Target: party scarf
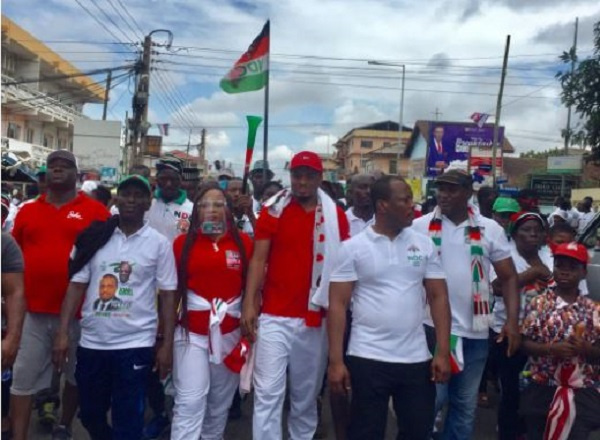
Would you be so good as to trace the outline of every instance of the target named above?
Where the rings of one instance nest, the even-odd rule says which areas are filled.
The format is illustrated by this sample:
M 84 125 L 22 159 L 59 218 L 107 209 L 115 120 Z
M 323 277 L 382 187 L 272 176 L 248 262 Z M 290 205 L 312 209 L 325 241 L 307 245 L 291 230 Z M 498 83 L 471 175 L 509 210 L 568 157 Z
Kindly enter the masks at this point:
M 481 241 L 481 231 L 475 220 L 475 214 L 470 206 L 468 209 L 468 242 L 470 246 L 471 263 L 470 268 L 472 281 L 471 284 L 471 290 L 473 302 L 473 323 L 472 330 L 477 332 L 488 331 L 490 320 L 489 286 L 484 269 L 483 260 L 483 249 Z M 429 234 L 434 244 L 441 255 L 442 237 L 442 222 L 441 211 L 439 207 L 436 207 L 433 217 L 429 225 Z
M 322 316 L 322 308 L 328 308 L 328 296 L 329 276 L 332 270 L 333 258 L 325 258 L 325 254 L 332 254 L 339 245 L 339 232 L 337 220 L 337 213 L 335 203 L 319 188 L 318 193 L 318 201 L 315 211 L 315 219 L 313 235 L 313 254 L 311 286 L 308 301 L 308 310 L 305 319 L 307 327 L 320 327 Z M 265 205 L 268 209 L 268 213 L 278 219 L 291 200 L 292 194 L 290 190 L 284 189 L 267 201 Z

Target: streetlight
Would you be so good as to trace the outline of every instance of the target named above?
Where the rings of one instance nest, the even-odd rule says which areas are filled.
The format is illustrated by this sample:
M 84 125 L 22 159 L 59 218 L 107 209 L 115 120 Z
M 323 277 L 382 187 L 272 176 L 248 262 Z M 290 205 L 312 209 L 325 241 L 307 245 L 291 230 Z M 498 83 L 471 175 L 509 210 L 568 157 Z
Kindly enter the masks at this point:
M 399 127 L 398 142 L 397 169 L 397 174 L 400 175 L 400 160 L 402 141 L 403 117 L 404 100 L 405 82 L 406 64 L 399 64 L 376 61 L 377 60 L 372 60 L 368 61 L 369 66 L 370 65 L 386 66 L 395 67 L 402 67 L 401 88 L 400 106 L 399 117 Z

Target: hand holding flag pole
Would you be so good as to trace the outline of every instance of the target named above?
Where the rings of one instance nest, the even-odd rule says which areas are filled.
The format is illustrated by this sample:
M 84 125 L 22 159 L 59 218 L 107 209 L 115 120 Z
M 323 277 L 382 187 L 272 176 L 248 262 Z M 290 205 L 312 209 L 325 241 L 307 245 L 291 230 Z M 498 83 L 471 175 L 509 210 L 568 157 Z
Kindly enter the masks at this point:
M 248 132 L 247 145 L 244 169 L 242 189 L 242 193 L 245 194 L 248 192 L 248 181 L 250 166 L 252 160 L 253 152 L 254 147 L 256 138 L 257 130 L 263 118 L 259 116 L 246 115 L 248 126 Z

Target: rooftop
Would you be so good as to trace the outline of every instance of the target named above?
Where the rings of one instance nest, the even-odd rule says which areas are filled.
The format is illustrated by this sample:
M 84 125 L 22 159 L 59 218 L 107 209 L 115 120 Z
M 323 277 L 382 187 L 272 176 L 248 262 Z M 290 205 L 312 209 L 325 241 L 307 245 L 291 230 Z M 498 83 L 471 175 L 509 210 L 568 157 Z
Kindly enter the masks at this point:
M 21 53 L 29 53 L 34 55 L 54 69 L 56 74 L 72 75 L 81 74 L 82 72 L 72 64 L 60 56 L 49 47 L 3 14 L 2 15 L 1 23 L 2 33 L 2 40 L 3 50 L 7 44 L 19 46 Z M 76 84 L 90 92 L 93 102 L 99 102 L 103 101 L 105 92 L 103 87 L 99 87 L 96 81 L 88 76 L 77 76 L 68 80 Z

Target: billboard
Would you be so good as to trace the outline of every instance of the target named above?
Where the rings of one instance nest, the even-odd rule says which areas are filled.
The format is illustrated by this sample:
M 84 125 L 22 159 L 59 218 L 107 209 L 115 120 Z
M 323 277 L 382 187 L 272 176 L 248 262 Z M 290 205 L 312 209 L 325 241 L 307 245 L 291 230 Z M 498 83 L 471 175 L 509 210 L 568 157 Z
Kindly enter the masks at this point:
M 581 172 L 582 168 L 582 163 L 583 155 L 573 155 L 571 156 L 563 156 L 547 157 L 547 169 L 548 173 L 553 174 L 577 174 Z
M 464 169 L 467 169 L 467 161 L 470 147 L 479 151 L 483 151 L 487 149 L 491 152 L 493 141 L 493 125 L 485 126 L 481 128 L 474 124 L 444 123 L 440 123 L 430 122 L 429 143 L 427 153 L 426 176 L 430 177 L 434 177 L 441 173 L 451 162 L 464 162 Z M 504 133 L 504 127 L 499 127 L 498 145 L 502 145 Z

